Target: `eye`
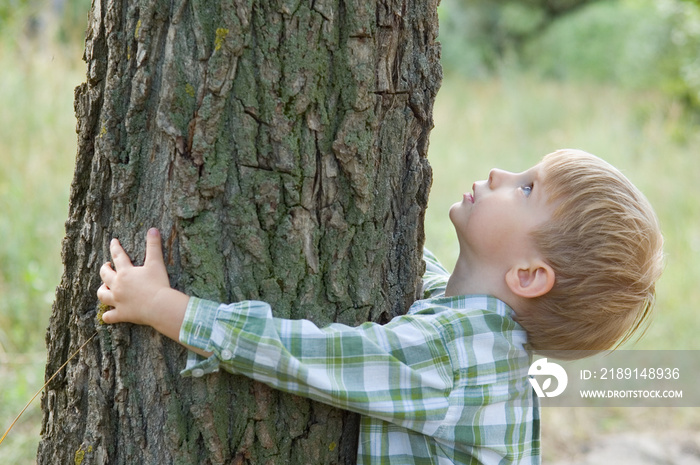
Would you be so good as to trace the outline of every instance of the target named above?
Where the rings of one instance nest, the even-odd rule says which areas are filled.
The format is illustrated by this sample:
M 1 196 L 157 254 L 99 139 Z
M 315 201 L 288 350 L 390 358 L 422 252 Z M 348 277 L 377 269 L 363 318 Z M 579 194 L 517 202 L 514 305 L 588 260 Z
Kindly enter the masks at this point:
M 534 188 L 534 184 L 530 183 L 531 184 L 526 184 L 520 187 L 521 191 L 523 192 L 526 197 L 529 197 L 532 192 L 533 188 Z

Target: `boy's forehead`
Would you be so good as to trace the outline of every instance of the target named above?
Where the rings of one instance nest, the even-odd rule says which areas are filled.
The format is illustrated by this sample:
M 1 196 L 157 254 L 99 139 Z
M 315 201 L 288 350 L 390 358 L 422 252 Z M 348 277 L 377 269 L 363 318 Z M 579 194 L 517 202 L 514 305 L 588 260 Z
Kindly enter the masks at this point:
M 531 176 L 535 180 L 539 182 L 543 182 L 545 180 L 546 174 L 545 166 L 543 162 L 540 162 L 523 172 L 523 174 Z

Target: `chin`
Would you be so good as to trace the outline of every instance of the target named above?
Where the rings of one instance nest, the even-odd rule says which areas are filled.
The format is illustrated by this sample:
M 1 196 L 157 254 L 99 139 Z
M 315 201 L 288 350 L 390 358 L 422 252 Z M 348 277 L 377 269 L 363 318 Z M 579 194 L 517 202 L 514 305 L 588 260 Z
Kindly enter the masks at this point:
M 450 208 L 448 213 L 450 220 L 454 223 L 460 217 L 468 216 L 469 209 L 467 207 L 470 205 L 466 205 L 465 202 L 455 202 Z
M 449 208 L 448 212 L 448 216 L 452 223 L 454 224 L 455 220 L 455 216 L 457 215 L 457 211 L 460 205 L 459 203 L 455 203 Z

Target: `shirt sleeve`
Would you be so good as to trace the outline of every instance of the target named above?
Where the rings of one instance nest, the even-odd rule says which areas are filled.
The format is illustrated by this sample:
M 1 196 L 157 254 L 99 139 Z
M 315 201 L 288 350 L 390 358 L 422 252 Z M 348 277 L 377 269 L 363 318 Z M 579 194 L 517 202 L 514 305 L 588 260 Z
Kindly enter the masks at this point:
M 422 278 L 423 287 L 422 288 L 424 299 L 444 296 L 445 290 L 450 274 L 443 266 L 432 252 L 426 248 L 424 248 L 423 255 L 423 259 L 426 264 L 426 270 Z
M 438 329 L 431 323 L 410 315 L 396 318 L 386 325 L 367 323 L 357 327 L 334 324 L 321 329 L 308 320 L 287 320 L 273 317 L 268 303 L 248 301 L 225 305 L 191 297 L 180 334 L 180 342 L 214 353 L 208 360 L 191 353 L 183 375 L 199 376 L 220 369 L 245 375 L 280 390 L 303 396 L 341 408 L 372 416 L 429 435 L 438 428 L 448 409 L 448 398 L 453 385 L 453 374 L 447 349 Z

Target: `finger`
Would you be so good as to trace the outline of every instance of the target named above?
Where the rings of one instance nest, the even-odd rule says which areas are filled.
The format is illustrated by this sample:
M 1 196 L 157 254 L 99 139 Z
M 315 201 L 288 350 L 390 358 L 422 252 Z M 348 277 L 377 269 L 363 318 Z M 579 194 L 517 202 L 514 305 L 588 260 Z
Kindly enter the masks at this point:
M 114 305 L 113 294 L 109 288 L 106 284 L 102 284 L 98 289 L 97 294 L 98 299 L 104 304 L 110 306 Z
M 122 247 L 118 239 L 115 238 L 110 241 L 110 251 L 115 271 L 124 267 L 129 267 L 133 266 L 130 259 Z
M 159 231 L 155 228 L 151 228 L 148 232 L 146 240 L 146 253 L 144 266 L 159 266 L 164 268 L 164 262 L 161 243 L 161 237 Z
M 112 283 L 116 273 L 112 266 L 111 262 L 106 262 L 101 266 L 99 273 L 101 278 L 104 283 L 108 286 Z
M 102 321 L 106 324 L 110 324 L 119 323 L 120 321 L 118 317 L 119 317 L 119 315 L 117 311 L 113 309 L 106 311 L 102 314 Z

